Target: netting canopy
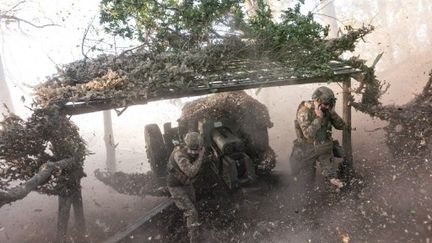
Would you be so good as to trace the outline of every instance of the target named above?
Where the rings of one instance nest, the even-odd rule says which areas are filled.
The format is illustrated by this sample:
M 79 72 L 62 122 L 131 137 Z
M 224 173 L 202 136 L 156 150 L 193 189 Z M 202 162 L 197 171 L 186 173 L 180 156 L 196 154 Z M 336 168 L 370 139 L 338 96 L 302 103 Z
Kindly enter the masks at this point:
M 64 66 L 59 72 L 37 87 L 35 101 L 38 106 L 45 107 L 53 104 L 64 106 L 68 113 L 73 114 L 146 103 L 155 100 L 166 99 L 253 88 L 315 82 L 319 79 L 334 78 L 352 73 L 357 70 L 339 62 L 329 62 L 316 66 L 317 62 L 294 59 L 284 59 L 272 57 L 265 48 L 253 42 L 236 38 L 231 38 L 202 48 L 181 52 L 169 52 L 155 53 L 144 51 L 127 52 L 117 56 L 111 55 L 104 55 L 97 58 L 77 61 Z

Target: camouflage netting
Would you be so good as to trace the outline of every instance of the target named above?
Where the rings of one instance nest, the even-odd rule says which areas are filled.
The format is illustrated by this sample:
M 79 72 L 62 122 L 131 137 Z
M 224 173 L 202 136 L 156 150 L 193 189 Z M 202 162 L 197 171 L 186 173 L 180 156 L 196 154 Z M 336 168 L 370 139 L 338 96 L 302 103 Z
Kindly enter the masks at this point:
M 147 195 L 156 196 L 169 196 L 169 192 L 168 192 L 166 187 L 162 186 L 166 183 L 165 182 L 161 182 L 155 179 L 154 175 L 150 172 L 143 174 L 136 173 L 128 174 L 121 172 L 110 173 L 106 172 L 101 172 L 100 170 L 96 170 L 95 173 L 96 178 L 101 181 L 105 184 L 111 187 L 118 192 L 129 195 L 134 195 L 144 197 Z
M 392 152 L 396 155 L 420 156 L 431 155 L 432 147 L 432 71 L 427 83 L 423 90 L 423 92 L 410 102 L 400 107 L 395 108 L 393 107 L 388 108 L 388 110 L 392 111 L 391 116 L 389 116 L 389 124 L 386 128 L 387 134 L 387 143 Z
M 241 124 L 253 123 L 255 127 L 268 128 L 273 127 L 268 110 L 266 106 L 250 96 L 243 91 L 238 91 L 236 92 L 232 92 L 218 93 L 208 97 L 198 99 L 188 103 L 183 107 L 181 117 L 177 120 L 180 124 L 185 123 L 190 120 L 196 120 L 206 118 L 218 119 L 226 117 L 229 117 Z
M 252 158 L 258 158 L 257 162 L 258 168 L 264 171 L 269 171 L 275 167 L 276 160 L 275 159 L 276 155 L 269 145 L 267 129 L 272 127 L 273 123 L 271 122 L 268 110 L 266 106 L 242 91 L 237 92 L 228 92 L 215 94 L 211 96 L 195 100 L 185 105 L 182 110 L 182 114 L 178 121 L 180 127 L 188 127 L 190 121 L 197 121 L 205 119 L 216 120 L 228 118 L 234 121 L 239 125 L 240 134 L 246 142 L 247 152 Z
M 175 89 L 186 89 L 191 86 L 206 85 L 211 81 L 220 80 L 225 74 L 225 78 L 229 78 L 230 74 L 226 71 L 230 68 L 235 68 L 233 60 L 252 58 L 254 59 L 261 58 L 250 52 L 253 46 L 233 37 L 220 44 L 211 45 L 206 48 L 178 53 L 159 53 L 153 54 L 145 52 L 129 52 L 118 56 L 108 55 L 102 55 L 95 59 L 81 60 L 65 65 L 61 71 L 36 88 L 36 103 L 43 107 L 55 103 L 64 103 L 68 101 L 87 101 L 108 98 L 112 98 L 122 103 L 140 97 L 144 99 L 162 90 Z M 267 67 L 272 64 L 264 63 L 262 67 Z M 254 67 L 259 64 L 253 63 Z M 240 67 L 245 68 L 245 64 Z
M 365 103 L 353 103 L 353 107 L 374 117 L 389 121 L 389 125 L 385 128 L 386 132 L 386 142 L 392 152 L 396 157 L 405 156 L 424 156 L 431 153 L 432 145 L 432 70 L 429 79 L 424 88 L 421 94 L 420 94 L 407 104 L 400 106 L 396 106 L 392 105 L 384 106 L 381 103 L 365 105 Z M 379 91 L 376 87 L 373 91 Z
M 314 45 L 307 47 L 298 46 L 298 43 L 287 43 L 283 49 L 273 50 L 269 47 L 271 41 L 265 38 L 253 40 L 246 40 L 239 37 L 231 37 L 210 43 L 202 47 L 176 52 L 150 52 L 142 50 L 137 50 L 123 53 L 117 56 L 111 55 L 102 55 L 94 59 L 86 59 L 73 62 L 60 67 L 58 73 L 50 77 L 35 89 L 35 105 L 39 107 L 46 107 L 52 104 L 64 104 L 68 102 L 85 102 L 103 99 L 110 99 L 113 104 L 123 106 L 132 100 L 145 100 L 150 97 L 157 97 L 164 98 L 163 90 L 180 93 L 188 88 L 202 86 L 211 89 L 209 83 L 216 81 L 234 84 L 239 81 L 250 80 L 264 83 L 271 80 L 294 77 L 310 77 L 323 76 L 331 78 L 333 74 L 329 61 L 336 59 L 345 51 L 353 49 L 356 41 L 372 31 L 373 27 L 367 26 L 357 30 L 351 29 L 345 35 L 331 41 L 317 39 Z
M 50 109 L 43 109 L 35 110 L 30 118 L 26 121 L 14 115 L 10 115 L 0 122 L 1 129 L 0 156 L 0 189 L 6 190 L 17 183 L 26 181 L 36 174 L 42 165 L 48 161 L 58 161 L 67 158 L 74 158 L 74 163 L 72 166 L 60 171 L 55 171 L 48 182 L 38 187 L 39 192 L 52 195 L 67 195 L 80 186 L 79 179 L 85 175 L 82 168 L 84 159 L 87 151 L 85 143 L 78 133 L 78 128 L 66 117 L 60 114 L 56 108 L 51 107 Z

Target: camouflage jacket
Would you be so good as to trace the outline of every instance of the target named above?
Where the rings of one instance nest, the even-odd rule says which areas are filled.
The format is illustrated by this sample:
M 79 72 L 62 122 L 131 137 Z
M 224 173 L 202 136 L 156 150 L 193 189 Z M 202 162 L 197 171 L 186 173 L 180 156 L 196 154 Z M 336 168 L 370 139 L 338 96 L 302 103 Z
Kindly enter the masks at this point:
M 178 146 L 172 152 L 168 162 L 167 168 L 168 170 L 167 185 L 173 187 L 178 186 L 182 186 L 192 184 L 202 165 L 202 160 L 198 159 L 194 160 L 188 155 L 186 147 Z
M 341 130 L 345 127 L 345 123 L 341 117 L 333 110 L 328 110 L 324 112 L 324 117 L 321 118 L 316 116 L 314 109 L 315 109 L 313 101 L 303 101 L 299 106 L 296 117 L 302 135 L 304 140 L 308 143 L 315 143 L 321 144 L 332 140 L 332 126 L 339 130 Z

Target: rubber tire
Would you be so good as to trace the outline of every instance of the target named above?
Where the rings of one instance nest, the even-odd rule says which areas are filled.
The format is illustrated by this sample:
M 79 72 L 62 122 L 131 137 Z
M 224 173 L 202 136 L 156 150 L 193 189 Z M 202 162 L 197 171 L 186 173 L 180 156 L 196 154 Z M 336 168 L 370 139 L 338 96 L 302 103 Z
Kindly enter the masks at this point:
M 144 133 L 145 140 L 146 146 L 146 152 L 148 161 L 153 172 L 157 177 L 165 177 L 167 173 L 167 169 L 168 155 L 167 150 L 165 146 L 162 134 L 160 129 L 157 124 L 150 124 L 145 126 Z

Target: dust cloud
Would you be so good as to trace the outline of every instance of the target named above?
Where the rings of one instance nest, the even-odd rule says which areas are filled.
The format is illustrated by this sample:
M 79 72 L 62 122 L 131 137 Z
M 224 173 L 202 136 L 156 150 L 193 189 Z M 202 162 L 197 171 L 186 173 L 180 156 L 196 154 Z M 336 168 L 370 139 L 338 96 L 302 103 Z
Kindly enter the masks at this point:
M 372 118 L 360 112 L 352 111 L 352 127 L 354 165 L 366 186 L 356 195 L 344 195 L 336 202 L 325 196 L 318 199 L 322 202 L 312 206 L 304 205 L 305 214 L 285 213 L 285 219 L 292 221 L 287 230 L 273 234 L 266 240 L 274 242 L 334 242 L 338 241 L 347 242 L 431 242 L 431 199 L 428 195 L 431 191 L 431 180 L 430 153 L 424 157 L 413 156 L 409 158 L 394 156 L 387 148 L 385 139 L 387 122 Z M 356 55 L 367 58 L 369 65 L 373 62 L 376 56 L 383 52 L 383 56 L 377 65 L 376 72 L 377 78 L 391 85 L 380 101 L 385 105 L 402 105 L 407 103 L 420 93 L 428 80 L 428 74 L 432 70 L 431 47 L 431 23 L 427 20 L 432 7 L 432 3 L 425 1 L 342 1 L 333 1 L 338 20 L 355 25 L 364 22 L 377 26 L 375 31 L 367 37 L 363 43 L 359 43 Z M 302 100 L 309 100 L 313 90 L 320 85 L 302 85 L 296 86 L 263 89 L 258 95 L 259 100 L 268 106 L 274 125 L 270 132 L 272 145 L 279 157 L 278 169 L 290 171 L 288 160 L 295 134 L 293 123 L 298 103 Z M 341 115 L 342 88 L 336 84 L 328 85 L 337 93 L 338 103 L 335 110 Z M 340 132 L 335 131 L 336 138 L 341 137 Z M 304 223 L 312 219 L 313 223 Z M 281 191 L 279 195 L 287 192 Z

